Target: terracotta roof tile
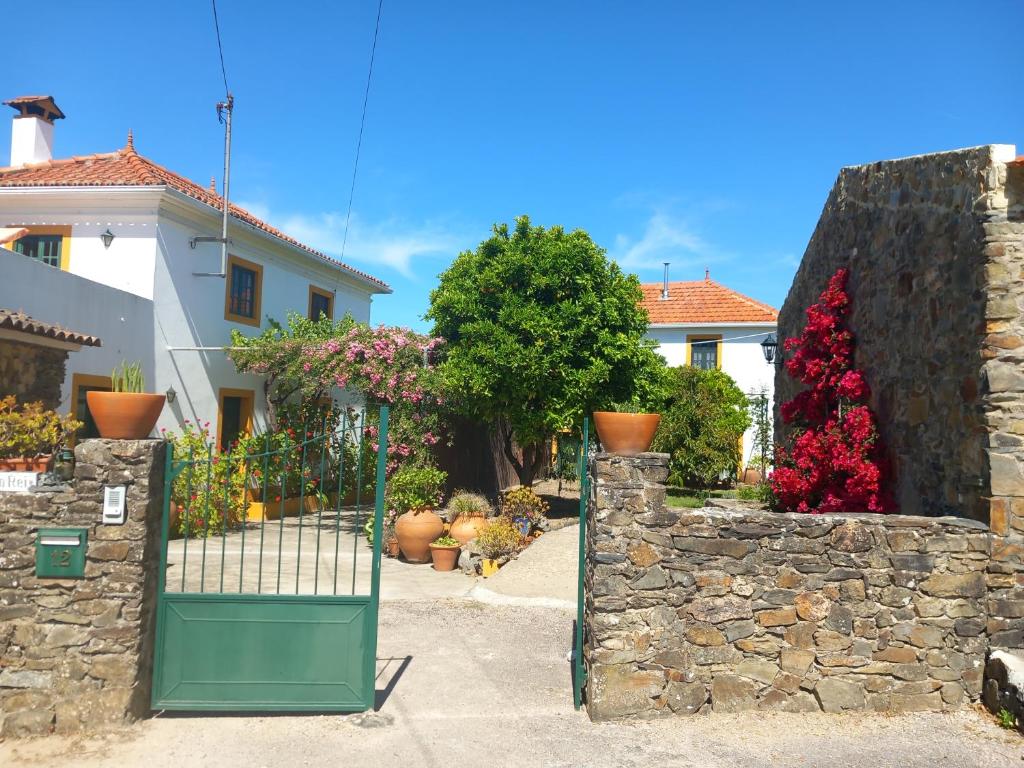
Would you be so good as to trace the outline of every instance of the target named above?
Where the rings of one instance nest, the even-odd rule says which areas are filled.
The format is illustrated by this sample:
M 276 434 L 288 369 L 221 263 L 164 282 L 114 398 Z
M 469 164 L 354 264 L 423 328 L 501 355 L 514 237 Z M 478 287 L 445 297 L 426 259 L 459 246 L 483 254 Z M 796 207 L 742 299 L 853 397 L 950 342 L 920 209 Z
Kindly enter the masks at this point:
M 647 310 L 651 324 L 672 323 L 776 323 L 778 318 L 778 310 L 766 304 L 755 300 L 708 279 L 700 281 L 669 282 L 669 299 L 661 300 L 662 283 L 646 284 L 641 285 L 644 296 L 641 304 Z
M 38 321 L 22 312 L 0 308 L 0 329 L 15 331 L 65 342 L 86 346 L 101 347 L 101 341 L 99 337 L 84 334 L 69 330 L 57 325 Z
M 219 211 L 223 209 L 223 198 L 215 192 L 169 170 L 137 153 L 130 136 L 126 147 L 115 152 L 73 157 L 24 166 L 0 168 L 0 187 L 40 187 L 59 186 L 92 187 L 117 186 L 165 186 L 184 194 Z M 392 289 L 381 280 L 341 262 L 288 236 L 239 206 L 230 203 L 230 212 L 235 219 L 303 250 L 322 261 L 363 278 L 387 292 Z
M 1016 156 L 1018 157 L 1006 164 L 1016 167 L 1024 166 L 1024 155 Z

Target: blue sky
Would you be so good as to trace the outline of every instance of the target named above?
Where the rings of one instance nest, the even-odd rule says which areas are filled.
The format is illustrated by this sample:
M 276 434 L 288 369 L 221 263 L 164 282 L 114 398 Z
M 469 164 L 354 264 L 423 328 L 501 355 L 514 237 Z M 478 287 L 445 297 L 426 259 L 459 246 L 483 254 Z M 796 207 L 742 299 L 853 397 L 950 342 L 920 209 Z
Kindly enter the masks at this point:
M 1019 0 L 992 0 L 979 9 L 958 0 L 823 2 L 488 2 L 385 0 L 346 260 L 390 282 L 396 293 L 375 299 L 373 321 L 427 328 L 421 319 L 437 276 L 459 252 L 486 239 L 492 224 L 527 212 L 535 223 L 585 229 L 623 265 L 646 281 L 660 281 L 661 261 L 670 261 L 672 279 L 699 279 L 707 266 L 715 280 L 779 307 L 838 170 L 845 165 L 987 143 L 1017 143 L 1024 113 L 1018 78 L 1024 61 L 1019 42 L 1024 6 Z M 336 256 L 340 251 L 377 1 L 283 3 L 218 0 L 228 78 L 236 99 L 232 198 L 291 234 Z M 222 133 L 212 106 L 223 94 L 209 2 L 202 0 L 175 2 L 57 2 L 45 13 L 48 47 L 5 57 L 2 97 L 51 92 L 69 118 L 57 124 L 57 156 L 109 151 L 122 146 L 130 126 L 138 151 L 201 183 L 221 174 Z M 22 3 L 4 9 L 6 29 L 38 28 L 39 6 Z

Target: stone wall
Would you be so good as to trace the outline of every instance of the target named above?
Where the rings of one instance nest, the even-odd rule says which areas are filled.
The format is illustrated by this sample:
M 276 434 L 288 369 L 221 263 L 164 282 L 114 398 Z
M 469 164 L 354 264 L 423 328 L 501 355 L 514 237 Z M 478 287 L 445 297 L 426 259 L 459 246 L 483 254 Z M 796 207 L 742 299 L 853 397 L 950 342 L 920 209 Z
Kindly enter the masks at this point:
M 994 542 L 989 575 L 992 644 L 1013 648 L 1024 647 L 1024 373 L 1024 166 L 1015 163 L 1013 146 L 993 145 L 842 169 L 826 204 L 779 317 L 779 338 L 796 336 L 804 324 L 804 309 L 814 302 L 835 269 L 849 267 L 853 308 L 849 324 L 856 337 L 855 363 L 866 371 L 881 432 L 895 470 L 900 511 L 907 514 L 967 516 L 987 523 L 1001 539 Z M 776 374 L 777 405 L 797 392 L 797 385 L 781 367 Z M 785 439 L 777 418 L 777 440 Z
M 75 483 L 30 494 L 0 494 L 0 736 L 92 730 L 148 714 L 160 525 L 166 450 L 164 441 L 124 441 L 86 440 L 76 447 Z M 85 579 L 47 579 L 35 577 L 35 534 L 39 527 L 85 527 L 89 529 Z M 127 485 L 127 522 L 123 525 L 100 525 L 104 484 Z
M 986 649 L 986 570 L 990 541 L 985 525 L 971 520 L 904 516 L 774 514 L 756 507 L 677 509 L 664 506 L 667 454 L 646 454 L 629 459 L 599 453 L 593 465 L 596 492 L 588 521 L 586 574 L 588 709 L 593 719 L 761 709 L 791 711 L 875 710 L 879 711 L 946 710 L 980 698 Z
M 57 409 L 60 403 L 61 389 L 65 376 L 65 368 L 69 353 L 65 350 L 0 338 L 0 397 L 15 394 L 19 403 L 41 401 L 47 409 Z

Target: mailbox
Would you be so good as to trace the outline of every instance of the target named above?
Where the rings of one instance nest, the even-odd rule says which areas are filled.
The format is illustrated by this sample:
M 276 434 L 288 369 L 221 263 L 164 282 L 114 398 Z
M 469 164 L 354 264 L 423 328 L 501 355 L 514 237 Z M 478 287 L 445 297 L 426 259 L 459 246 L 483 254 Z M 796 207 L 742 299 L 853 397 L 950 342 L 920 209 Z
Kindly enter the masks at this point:
M 84 578 L 88 528 L 48 528 L 38 530 L 36 546 L 36 576 L 43 578 Z

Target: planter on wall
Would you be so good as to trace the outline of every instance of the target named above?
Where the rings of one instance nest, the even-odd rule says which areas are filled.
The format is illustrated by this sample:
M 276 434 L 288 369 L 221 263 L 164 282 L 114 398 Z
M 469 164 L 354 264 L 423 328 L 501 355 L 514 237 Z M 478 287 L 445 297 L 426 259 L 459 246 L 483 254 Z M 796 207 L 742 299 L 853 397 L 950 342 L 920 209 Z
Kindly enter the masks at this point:
M 600 442 L 606 452 L 623 456 L 632 456 L 649 450 L 660 421 L 660 414 L 605 412 L 594 412 L 593 417 Z
M 53 461 L 53 454 L 49 455 L 32 457 L 16 457 L 0 459 L 0 471 L 17 472 L 30 472 L 41 473 L 49 471 Z
M 426 563 L 431 561 L 429 545 L 443 533 L 444 524 L 441 518 L 430 509 L 408 511 L 398 518 L 394 529 L 401 551 L 407 561 L 414 563 Z
M 148 438 L 153 430 L 162 410 L 166 397 L 162 394 L 90 391 L 86 394 L 88 407 L 101 437 L 109 439 L 129 439 L 136 440 Z

